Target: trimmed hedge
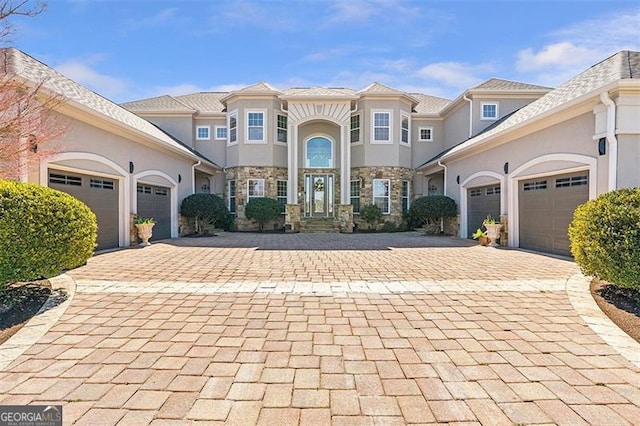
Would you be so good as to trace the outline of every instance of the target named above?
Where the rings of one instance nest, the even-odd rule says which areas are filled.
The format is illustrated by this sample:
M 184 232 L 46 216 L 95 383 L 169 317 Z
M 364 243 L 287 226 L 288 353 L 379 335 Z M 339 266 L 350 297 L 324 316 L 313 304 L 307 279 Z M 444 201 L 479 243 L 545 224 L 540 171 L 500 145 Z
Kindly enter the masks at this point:
M 378 205 L 374 204 L 367 204 L 362 206 L 360 210 L 360 219 L 364 220 L 368 225 L 368 229 L 375 229 L 382 218 L 383 214 L 381 209 Z
M 571 250 L 576 262 L 586 275 L 591 275 L 618 286 L 640 290 L 640 187 L 618 190 L 606 193 L 578 207 L 575 212 L 568 231 L 571 244 Z
M 454 200 L 449 197 L 441 195 L 436 195 L 434 196 L 425 196 L 418 198 L 411 203 L 408 213 L 408 221 L 410 224 L 431 225 L 439 222 L 441 218 L 448 217 L 455 217 L 457 214 L 457 206 Z
M 264 230 L 264 225 L 269 221 L 278 219 L 281 215 L 280 206 L 276 198 L 258 197 L 257 198 L 253 198 L 245 205 L 245 215 L 247 219 L 254 220 L 258 223 L 260 232 Z
M 197 220 L 204 220 L 216 227 L 228 230 L 232 223 L 232 219 L 225 202 L 222 198 L 214 194 L 192 194 L 182 200 L 180 212 L 183 216 L 195 218 Z
M 4 180 L 0 180 L 0 285 L 17 281 L 29 281 L 57 275 L 63 271 L 83 265 L 92 254 L 96 246 L 97 232 L 97 224 L 95 215 L 84 203 L 66 193 L 41 186 Z

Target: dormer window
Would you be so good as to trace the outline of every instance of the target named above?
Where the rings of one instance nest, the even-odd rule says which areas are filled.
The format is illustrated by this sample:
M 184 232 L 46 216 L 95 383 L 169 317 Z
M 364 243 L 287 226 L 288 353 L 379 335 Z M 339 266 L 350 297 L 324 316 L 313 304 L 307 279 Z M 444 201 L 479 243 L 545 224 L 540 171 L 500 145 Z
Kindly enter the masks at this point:
M 481 120 L 498 120 L 498 103 L 494 103 L 482 102 L 481 105 Z

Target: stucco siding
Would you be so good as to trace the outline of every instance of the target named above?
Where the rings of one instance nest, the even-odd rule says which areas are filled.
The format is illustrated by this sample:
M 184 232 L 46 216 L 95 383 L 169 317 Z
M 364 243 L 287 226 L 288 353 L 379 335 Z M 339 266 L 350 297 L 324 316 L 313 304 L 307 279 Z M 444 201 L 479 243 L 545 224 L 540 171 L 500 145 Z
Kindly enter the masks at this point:
M 142 117 L 159 127 L 164 131 L 180 141 L 181 142 L 193 148 L 194 134 L 194 120 L 189 116 L 177 117 L 155 116 L 149 116 L 141 114 Z
M 618 163 L 617 188 L 634 187 L 640 187 L 640 135 L 636 134 L 634 135 L 622 135 L 618 136 Z

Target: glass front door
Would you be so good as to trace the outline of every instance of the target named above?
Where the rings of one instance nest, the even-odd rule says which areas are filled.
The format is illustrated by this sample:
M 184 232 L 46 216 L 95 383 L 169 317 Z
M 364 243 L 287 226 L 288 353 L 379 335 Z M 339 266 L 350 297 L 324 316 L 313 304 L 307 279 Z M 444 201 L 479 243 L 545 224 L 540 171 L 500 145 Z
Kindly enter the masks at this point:
M 312 217 L 333 217 L 333 175 L 321 174 L 313 174 L 311 175 L 305 175 L 305 216 Z

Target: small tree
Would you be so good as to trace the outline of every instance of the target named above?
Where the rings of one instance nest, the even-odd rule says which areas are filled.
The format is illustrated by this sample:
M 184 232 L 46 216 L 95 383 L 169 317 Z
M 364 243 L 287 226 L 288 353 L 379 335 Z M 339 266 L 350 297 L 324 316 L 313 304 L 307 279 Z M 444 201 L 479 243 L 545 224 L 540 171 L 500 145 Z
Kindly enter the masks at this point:
M 409 209 L 408 215 L 411 223 L 415 223 L 423 225 L 426 227 L 434 227 L 440 224 L 443 219 L 447 217 L 455 217 L 457 214 L 457 206 L 454 200 L 449 197 L 441 195 L 435 196 L 427 196 L 421 197 L 413 201 Z
M 247 204 L 245 208 L 245 216 L 250 220 L 254 220 L 258 223 L 260 232 L 264 232 L 264 225 L 269 221 L 278 219 L 280 215 L 280 207 L 278 202 L 276 199 L 263 197 L 259 197 L 255 198 L 252 198 Z
M 368 204 L 361 207 L 360 212 L 360 218 L 366 221 L 368 225 L 368 229 L 374 229 L 375 225 L 377 225 L 382 218 L 383 214 L 381 209 L 378 205 L 372 204 Z
M 222 198 L 214 194 L 192 194 L 184 199 L 181 204 L 181 208 L 180 212 L 183 216 L 195 218 L 195 229 L 196 233 L 200 233 L 202 228 L 201 222 L 206 221 L 215 227 L 219 227 L 225 229 L 229 227 L 231 221 L 229 212 L 225 202 Z

